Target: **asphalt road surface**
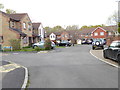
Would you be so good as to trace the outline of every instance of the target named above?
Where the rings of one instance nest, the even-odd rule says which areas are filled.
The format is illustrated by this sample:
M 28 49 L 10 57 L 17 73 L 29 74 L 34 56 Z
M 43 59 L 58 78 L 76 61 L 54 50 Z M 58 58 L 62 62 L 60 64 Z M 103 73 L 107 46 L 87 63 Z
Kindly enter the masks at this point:
M 118 88 L 118 68 L 113 67 L 101 61 L 100 61 L 91 55 L 89 52 L 91 48 L 91 46 L 87 45 L 81 45 L 77 46 L 57 49 L 56 50 L 46 53 L 21 53 L 11 54 L 7 56 L 3 56 L 3 60 L 9 60 L 22 65 L 28 68 L 29 69 L 30 79 L 30 84 L 29 88 Z

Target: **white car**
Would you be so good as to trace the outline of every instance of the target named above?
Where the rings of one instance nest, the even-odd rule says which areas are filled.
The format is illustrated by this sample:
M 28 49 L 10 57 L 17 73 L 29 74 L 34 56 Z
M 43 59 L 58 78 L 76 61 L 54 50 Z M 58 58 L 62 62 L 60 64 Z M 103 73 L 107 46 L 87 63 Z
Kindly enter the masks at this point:
M 40 42 L 33 44 L 32 47 L 35 48 L 35 47 L 44 48 L 44 46 L 45 42 L 41 42 L 40 40 Z M 52 49 L 56 46 L 54 42 L 51 42 Z

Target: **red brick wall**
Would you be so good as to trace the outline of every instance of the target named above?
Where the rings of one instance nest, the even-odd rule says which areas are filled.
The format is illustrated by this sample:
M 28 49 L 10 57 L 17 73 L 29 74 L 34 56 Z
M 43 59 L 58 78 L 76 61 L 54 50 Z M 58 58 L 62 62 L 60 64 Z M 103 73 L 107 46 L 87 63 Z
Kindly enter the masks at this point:
M 61 40 L 68 40 L 69 38 L 69 34 L 67 32 L 63 32 L 61 35 Z
M 93 38 L 106 38 L 107 34 L 105 31 L 100 28 L 96 29 L 93 33 L 92 39 Z M 102 36 L 101 37 L 100 32 L 104 32 L 104 35 Z M 94 33 L 98 33 L 98 36 L 95 36 Z
M 120 36 L 109 36 L 111 37 L 107 37 L 107 46 L 109 46 L 110 45 L 112 41 L 116 40 L 120 40 Z

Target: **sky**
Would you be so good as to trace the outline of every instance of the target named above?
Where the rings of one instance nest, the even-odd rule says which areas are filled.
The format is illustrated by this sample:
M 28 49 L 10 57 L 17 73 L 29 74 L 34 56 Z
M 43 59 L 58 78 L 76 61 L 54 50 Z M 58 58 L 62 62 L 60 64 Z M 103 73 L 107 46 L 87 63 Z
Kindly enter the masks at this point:
M 109 16 L 111 16 L 114 12 L 118 10 L 118 5 L 117 0 L 0 0 L 0 4 L 1 2 L 3 4 L 5 8 L 2 10 L 5 11 L 5 9 L 12 9 L 16 11 L 18 13 L 28 13 L 33 23 L 34 22 L 41 22 L 45 28 L 46 26 L 53 27 L 59 25 L 63 27 L 65 27 L 69 25 L 77 25 L 80 27 L 84 25 L 90 26 L 88 25 L 94 25 L 107 24 L 107 20 Z

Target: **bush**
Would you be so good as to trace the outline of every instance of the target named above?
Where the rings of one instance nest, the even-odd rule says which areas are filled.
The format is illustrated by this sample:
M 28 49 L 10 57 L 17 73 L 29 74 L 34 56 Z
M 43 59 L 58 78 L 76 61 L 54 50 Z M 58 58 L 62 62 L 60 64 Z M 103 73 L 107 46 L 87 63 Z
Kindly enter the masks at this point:
M 36 47 L 35 46 L 35 51 L 41 51 L 46 50 L 44 48 Z
M 25 46 L 27 47 L 22 47 L 25 48 L 31 48 L 31 46 Z
M 18 39 L 12 39 L 9 41 L 11 46 L 12 46 L 13 50 L 20 50 L 20 40 Z
M 50 39 L 48 38 L 45 39 L 45 45 L 44 43 L 45 50 L 50 50 L 52 48 Z

